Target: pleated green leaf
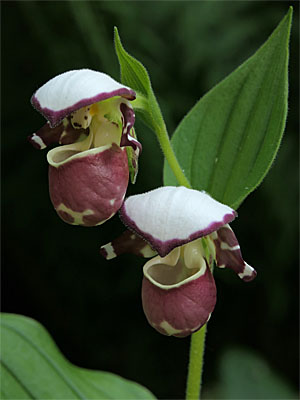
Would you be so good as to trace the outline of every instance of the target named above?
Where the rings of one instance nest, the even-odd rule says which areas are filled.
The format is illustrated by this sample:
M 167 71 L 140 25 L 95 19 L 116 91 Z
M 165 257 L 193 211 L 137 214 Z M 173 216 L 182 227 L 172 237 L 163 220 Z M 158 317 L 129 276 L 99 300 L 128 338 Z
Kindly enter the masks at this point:
M 115 49 L 118 59 L 120 65 L 121 81 L 123 84 L 129 86 L 137 92 L 137 99 L 132 103 L 134 107 L 140 115 L 143 122 L 151 128 L 154 132 L 160 129 L 164 122 L 160 109 L 152 88 L 149 75 L 146 69 L 142 64 L 142 63 L 130 55 L 124 48 L 121 42 L 117 28 L 115 26 L 114 33 Z
M 136 383 L 124 379 L 111 373 L 83 369 L 75 366 L 65 359 L 46 330 L 37 322 L 27 317 L 11 314 L 1 314 L 1 399 L 51 399 L 55 400 L 62 399 L 137 399 L 154 399 L 155 397 L 145 388 Z
M 194 189 L 204 190 L 211 194 L 214 198 L 231 206 L 236 209 L 250 192 L 254 190 L 261 182 L 269 170 L 278 150 L 284 129 L 287 115 L 288 80 L 288 46 L 292 16 L 292 7 L 266 42 L 255 54 L 199 100 L 178 126 L 172 138 L 172 144 L 181 166 Z M 165 161 L 164 172 L 164 185 L 177 185 L 176 180 L 168 164 Z

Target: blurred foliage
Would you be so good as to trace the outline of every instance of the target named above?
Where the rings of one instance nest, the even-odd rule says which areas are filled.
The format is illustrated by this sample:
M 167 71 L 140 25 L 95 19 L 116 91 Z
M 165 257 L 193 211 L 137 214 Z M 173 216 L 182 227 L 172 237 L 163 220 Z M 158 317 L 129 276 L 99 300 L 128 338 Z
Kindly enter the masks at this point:
M 231 400 L 236 399 L 269 399 L 273 400 L 278 399 L 297 399 L 297 392 L 292 391 L 287 383 L 271 369 L 269 365 L 257 354 L 252 351 L 238 348 L 234 348 L 227 351 L 222 355 L 218 369 L 219 371 L 219 383 L 210 391 L 208 387 L 204 392 L 203 399 L 227 399 Z
M 291 42 L 289 111 L 286 132 L 276 162 L 261 187 L 252 194 L 239 209 L 239 217 L 232 226 L 240 241 L 245 259 L 258 270 L 256 282 L 245 284 L 229 271 L 217 270 L 218 303 L 209 324 L 205 359 L 204 386 L 218 391 L 218 373 L 225 379 L 221 356 L 227 348 L 238 345 L 246 347 L 266 360 L 271 369 L 295 389 L 298 381 L 298 221 L 298 83 L 299 15 L 298 2 L 206 1 L 201 2 L 79 1 L 3 1 L 2 6 L 2 137 L 3 211 L 2 310 L 34 317 L 45 326 L 67 358 L 81 367 L 106 370 L 143 384 L 160 398 L 180 398 L 184 396 L 189 340 L 164 337 L 149 327 L 142 311 L 140 293 L 143 260 L 133 256 L 123 256 L 108 263 L 98 255 L 99 246 L 122 231 L 123 227 L 117 216 L 99 228 L 72 227 L 60 221 L 52 207 L 48 196 L 46 153 L 34 150 L 26 141 L 26 136 L 44 124 L 43 118 L 32 109 L 29 100 L 33 92 L 50 78 L 66 70 L 86 67 L 106 72 L 118 79 L 119 69 L 113 46 L 113 27 L 117 26 L 126 49 L 147 67 L 170 133 L 201 96 L 248 57 L 263 43 L 286 12 L 289 5 L 295 6 Z M 139 193 L 161 185 L 163 160 L 155 136 L 137 120 L 137 133 L 144 146 L 136 186 L 130 186 L 128 193 Z M 270 381 L 266 378 L 263 384 L 267 388 Z M 243 361 L 244 355 L 234 356 Z

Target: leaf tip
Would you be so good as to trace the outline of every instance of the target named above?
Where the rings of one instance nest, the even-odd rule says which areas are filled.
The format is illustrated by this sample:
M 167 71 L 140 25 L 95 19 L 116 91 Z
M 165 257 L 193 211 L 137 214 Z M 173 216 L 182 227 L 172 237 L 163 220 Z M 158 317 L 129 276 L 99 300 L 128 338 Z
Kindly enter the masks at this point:
M 119 32 L 117 26 L 114 26 L 114 40 L 115 50 L 119 58 L 119 51 L 121 50 L 125 51 L 124 50 L 120 37 Z
M 116 42 L 119 42 L 120 40 L 120 39 L 117 26 L 114 26 L 114 43 L 116 47 Z
M 293 6 L 290 6 L 288 11 L 286 15 L 287 24 L 288 26 L 288 37 L 290 36 L 291 26 L 292 26 L 293 10 Z
M 290 6 L 288 11 L 287 14 L 287 18 L 289 21 L 289 23 L 291 23 L 293 15 L 293 6 Z

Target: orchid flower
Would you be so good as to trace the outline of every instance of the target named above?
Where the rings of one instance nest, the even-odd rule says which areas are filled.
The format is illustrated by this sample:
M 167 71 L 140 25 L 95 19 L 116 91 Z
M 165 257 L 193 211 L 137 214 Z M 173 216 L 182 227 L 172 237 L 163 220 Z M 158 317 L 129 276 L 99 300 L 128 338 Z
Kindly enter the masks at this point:
M 49 151 L 47 155 L 49 166 L 49 187 L 51 200 L 58 214 L 65 222 L 76 225 L 93 226 L 102 224 L 116 213 L 123 202 L 127 188 L 130 173 L 133 184 L 137 173 L 137 160 L 142 147 L 136 139 L 134 128 L 135 115 L 129 100 L 134 100 L 136 95 L 132 89 L 120 84 L 104 73 L 94 71 L 87 69 L 69 71 L 55 77 L 38 89 L 32 98 L 32 105 L 47 119 L 47 123 L 39 130 L 28 138 L 34 147 L 41 149 L 55 142 L 63 145 Z
M 250 281 L 256 277 L 256 271 L 244 261 L 236 237 L 228 224 L 237 216 L 236 212 L 228 206 L 216 201 L 206 193 L 182 187 L 162 187 L 152 191 L 127 198 L 120 209 L 120 217 L 129 230 L 125 231 L 122 236 L 101 247 L 100 252 L 107 260 L 126 252 L 130 252 L 150 258 L 159 253 L 144 265 L 143 271 L 144 275 L 142 286 L 142 301 L 145 314 L 150 324 L 158 331 L 163 334 L 184 337 L 198 330 L 208 321 L 216 303 L 216 288 L 212 272 L 213 260 L 219 268 L 231 268 L 243 281 Z

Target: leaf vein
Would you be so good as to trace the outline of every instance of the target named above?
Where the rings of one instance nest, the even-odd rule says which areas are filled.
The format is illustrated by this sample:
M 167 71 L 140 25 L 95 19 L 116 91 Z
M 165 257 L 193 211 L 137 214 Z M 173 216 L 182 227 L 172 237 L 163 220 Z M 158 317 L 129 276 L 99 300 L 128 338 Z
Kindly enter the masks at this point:
M 22 388 L 32 399 L 36 399 L 36 398 L 33 394 L 23 383 L 19 378 L 5 362 L 4 362 L 2 358 L 0 361 L 3 366 L 7 371 L 18 383 Z
M 85 400 L 85 397 L 80 391 L 70 380 L 67 376 L 65 376 L 63 372 L 59 366 L 43 351 L 33 342 L 19 330 L 7 324 L 2 321 L 3 322 L 0 323 L 8 329 L 14 332 L 38 352 L 53 369 L 57 374 L 69 387 L 78 398 L 82 400 Z

